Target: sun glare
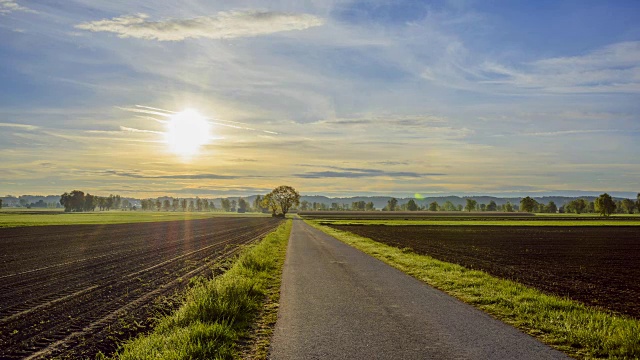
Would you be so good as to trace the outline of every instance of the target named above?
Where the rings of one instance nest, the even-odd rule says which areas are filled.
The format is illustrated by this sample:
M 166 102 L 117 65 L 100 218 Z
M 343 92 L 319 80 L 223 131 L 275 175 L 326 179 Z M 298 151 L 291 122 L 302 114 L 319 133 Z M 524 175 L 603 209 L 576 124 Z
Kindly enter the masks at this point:
M 210 124 L 201 114 L 196 111 L 191 109 L 187 109 L 170 117 L 167 125 L 166 140 L 169 147 L 170 151 L 184 157 L 190 157 L 196 155 L 199 151 L 200 147 L 208 143 L 210 139 Z

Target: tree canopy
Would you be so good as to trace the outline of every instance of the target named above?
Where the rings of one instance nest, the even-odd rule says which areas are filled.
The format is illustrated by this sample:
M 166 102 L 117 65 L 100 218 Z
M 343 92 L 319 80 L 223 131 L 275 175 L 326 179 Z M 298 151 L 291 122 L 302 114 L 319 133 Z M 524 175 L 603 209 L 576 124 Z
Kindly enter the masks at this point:
M 634 211 L 636 207 L 636 205 L 634 201 L 630 199 L 623 199 L 621 203 L 621 207 L 623 211 L 629 214 L 633 214 Z
M 477 201 L 472 199 L 466 199 L 466 204 L 465 209 L 469 212 L 475 210 L 477 203 Z
M 521 199 L 520 204 L 520 209 L 525 212 L 533 212 L 538 206 L 538 202 L 532 198 L 528 196 L 526 197 Z
M 410 199 L 407 204 L 407 210 L 412 211 L 416 211 L 418 210 L 418 206 L 415 201 L 414 199 Z
M 569 212 L 575 212 L 576 214 L 580 214 L 585 211 L 588 205 L 587 201 L 583 199 L 577 199 L 569 202 L 566 206 L 566 210 Z
M 615 202 L 609 194 L 605 193 L 598 197 L 595 201 L 595 208 L 600 214 L 604 216 L 608 216 L 615 211 L 616 207 Z
M 283 185 L 276 188 L 271 192 L 263 197 L 261 203 L 262 207 L 270 209 L 273 216 L 279 216 L 284 217 L 289 210 L 294 206 L 300 205 L 300 195 L 294 188 L 290 186 Z
M 290 186 L 283 185 L 276 188 L 271 192 L 273 200 L 277 203 L 281 212 L 282 216 L 286 215 L 290 208 L 295 205 L 295 206 L 299 205 L 300 196 L 298 192 L 294 188 Z
M 392 198 L 388 200 L 388 202 L 387 206 L 389 211 L 395 211 L 398 201 L 396 198 Z

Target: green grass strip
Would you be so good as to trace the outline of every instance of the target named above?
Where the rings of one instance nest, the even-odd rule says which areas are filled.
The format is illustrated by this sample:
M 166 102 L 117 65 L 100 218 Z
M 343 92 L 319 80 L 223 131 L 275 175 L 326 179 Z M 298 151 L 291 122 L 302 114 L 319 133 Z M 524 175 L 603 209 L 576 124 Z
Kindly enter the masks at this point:
M 256 245 L 244 250 L 232 267 L 222 275 L 211 280 L 202 282 L 190 289 L 185 302 L 175 313 L 161 320 L 152 333 L 137 338 L 125 344 L 115 357 L 121 359 L 232 359 L 240 357 L 238 341 L 244 337 L 256 319 L 256 315 L 261 309 L 268 293 L 273 291 L 273 283 L 279 283 L 292 221 L 288 220 Z
M 484 272 L 465 268 L 459 265 L 440 261 L 427 256 L 390 246 L 347 232 L 320 225 L 313 221 L 306 221 L 311 225 L 340 240 L 428 284 L 480 309 L 509 324 L 574 357 L 581 359 L 603 358 L 618 359 L 640 359 L 640 321 L 629 317 L 620 316 L 601 310 L 589 307 L 572 300 L 545 294 L 538 290 L 512 281 L 495 278 Z
M 252 216 L 263 217 L 270 216 L 270 214 L 252 213 L 246 213 L 240 214 L 236 213 L 216 212 L 191 212 L 121 211 L 117 210 L 100 212 L 95 212 L 75 213 L 35 211 L 30 212 L 10 211 L 0 210 L 0 228 L 5 228 L 35 226 L 64 225 L 84 225 L 115 224 L 149 222 L 176 221 L 202 219 L 214 217 L 243 217 Z

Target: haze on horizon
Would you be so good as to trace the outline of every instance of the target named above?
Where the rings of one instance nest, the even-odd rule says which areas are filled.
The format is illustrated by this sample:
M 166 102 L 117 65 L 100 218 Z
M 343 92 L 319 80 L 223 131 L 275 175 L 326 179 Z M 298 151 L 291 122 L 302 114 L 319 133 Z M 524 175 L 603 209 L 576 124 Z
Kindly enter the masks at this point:
M 303 193 L 335 196 L 435 194 L 521 195 L 556 194 L 577 190 L 599 193 L 636 193 L 640 174 L 640 3 L 636 1 L 564 1 L 512 2 L 451 0 L 447 1 L 191 1 L 124 2 L 73 0 L 55 4 L 23 0 L 0 0 L 0 194 L 57 194 L 75 189 L 101 194 L 115 193 L 132 197 L 253 195 L 269 192 L 276 185 L 289 184 Z

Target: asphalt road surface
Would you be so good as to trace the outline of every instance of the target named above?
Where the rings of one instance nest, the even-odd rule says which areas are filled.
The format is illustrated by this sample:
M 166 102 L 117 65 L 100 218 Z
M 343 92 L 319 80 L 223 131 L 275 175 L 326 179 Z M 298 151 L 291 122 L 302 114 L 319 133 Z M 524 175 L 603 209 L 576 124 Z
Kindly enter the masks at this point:
M 568 359 L 565 355 L 541 343 L 532 337 L 397 270 L 323 233 L 296 219 L 292 230 L 284 269 L 278 318 L 270 351 L 270 359 L 540 359 Z

